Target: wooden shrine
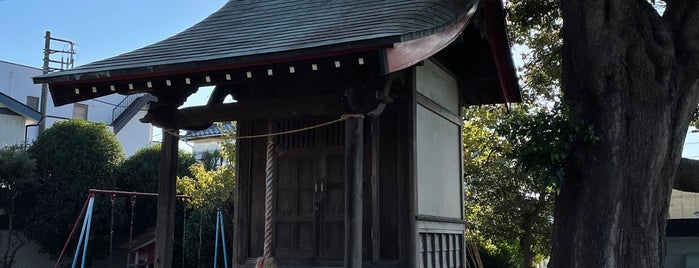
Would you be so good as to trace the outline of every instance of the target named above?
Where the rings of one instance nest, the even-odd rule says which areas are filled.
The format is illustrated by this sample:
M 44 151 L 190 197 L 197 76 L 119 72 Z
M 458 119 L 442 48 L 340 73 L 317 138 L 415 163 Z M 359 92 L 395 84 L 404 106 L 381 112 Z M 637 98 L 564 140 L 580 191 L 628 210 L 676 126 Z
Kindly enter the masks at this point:
M 36 83 L 49 83 L 54 104 L 61 105 L 112 94 L 150 93 L 156 97 L 143 121 L 164 128 L 162 149 L 156 241 L 156 267 L 170 267 L 174 231 L 175 171 L 178 130 L 207 129 L 213 122 L 237 121 L 238 135 L 247 136 L 275 132 L 303 129 L 341 118 L 341 122 L 274 137 L 274 238 L 271 250 L 281 267 L 465 267 L 461 135 L 462 107 L 469 105 L 516 102 L 521 100 L 505 29 L 502 6 L 499 0 L 313 1 L 232 0 L 203 21 L 168 39 L 125 54 L 72 69 L 33 78 Z M 253 267 L 257 258 L 263 255 L 265 219 L 266 138 L 238 140 L 235 233 L 232 238 L 234 267 Z M 201 86 L 216 86 L 206 106 L 179 108 Z M 236 102 L 223 103 L 229 94 Z

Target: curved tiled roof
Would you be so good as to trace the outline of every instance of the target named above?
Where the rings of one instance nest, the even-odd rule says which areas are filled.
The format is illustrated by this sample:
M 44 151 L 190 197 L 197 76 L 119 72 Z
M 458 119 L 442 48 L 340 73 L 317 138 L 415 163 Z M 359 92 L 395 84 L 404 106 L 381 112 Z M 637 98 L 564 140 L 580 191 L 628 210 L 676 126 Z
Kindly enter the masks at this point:
M 192 140 L 208 138 L 221 136 L 223 133 L 227 133 L 235 131 L 236 127 L 230 122 L 222 122 L 220 123 L 216 123 L 212 124 L 209 128 L 202 130 L 188 130 L 185 135 L 184 138 L 188 140 Z
M 478 1 L 472 0 L 230 0 L 222 8 L 192 27 L 167 39 L 121 55 L 92 63 L 69 70 L 37 77 L 34 82 L 54 82 L 115 77 L 205 67 L 224 63 L 229 64 L 295 56 L 323 51 L 336 51 L 370 47 L 385 46 L 430 35 L 444 29 L 460 19 Z

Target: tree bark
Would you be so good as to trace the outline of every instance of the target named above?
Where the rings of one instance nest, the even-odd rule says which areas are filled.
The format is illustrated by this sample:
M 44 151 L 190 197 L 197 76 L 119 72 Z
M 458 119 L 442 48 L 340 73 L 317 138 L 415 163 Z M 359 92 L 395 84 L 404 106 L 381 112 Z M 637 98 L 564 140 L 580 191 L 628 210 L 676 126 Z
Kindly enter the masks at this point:
M 583 130 L 573 146 L 567 173 L 556 205 L 553 246 L 550 267 L 662 267 L 664 258 L 664 235 L 670 194 L 680 161 L 682 147 L 691 115 L 697 105 L 699 48 L 698 42 L 699 20 L 699 1 L 667 1 L 667 8 L 662 18 L 646 1 L 614 0 L 563 0 L 562 4 L 564 24 L 563 29 L 563 88 L 565 101 L 571 107 L 573 118 Z
M 532 248 L 534 244 L 534 229 L 537 219 L 547 205 L 548 193 L 544 190 L 541 191 L 539 191 L 539 197 L 531 210 L 523 214 L 521 228 L 522 232 L 520 236 L 519 247 L 519 251 L 523 258 L 523 263 L 522 267 L 527 268 L 534 268 L 534 261 L 536 254 Z
M 523 263 L 522 267 L 527 268 L 533 268 L 533 265 L 535 254 L 532 249 L 533 239 L 533 233 L 532 227 L 534 220 L 535 215 L 530 214 L 526 213 L 523 221 L 522 230 L 522 234 L 520 238 L 519 247 L 519 251 L 523 258 Z

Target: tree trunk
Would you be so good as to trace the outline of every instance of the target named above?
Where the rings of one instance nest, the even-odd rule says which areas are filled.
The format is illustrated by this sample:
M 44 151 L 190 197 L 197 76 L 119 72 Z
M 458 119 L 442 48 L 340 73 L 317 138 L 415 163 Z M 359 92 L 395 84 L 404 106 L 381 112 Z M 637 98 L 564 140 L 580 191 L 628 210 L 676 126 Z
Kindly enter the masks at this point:
M 699 45 L 699 1 L 670 1 L 662 18 L 646 1 L 594 0 L 563 0 L 562 5 L 564 22 L 563 81 L 564 97 L 583 133 L 573 146 L 568 171 L 556 204 L 553 248 L 550 267 L 662 267 L 664 257 L 664 235 L 670 194 L 681 156 L 682 147 L 690 118 L 697 104 Z
M 520 238 L 519 245 L 519 251 L 523 258 L 522 268 L 533 268 L 533 265 L 535 254 L 532 249 L 533 239 L 532 227 L 533 223 L 533 216 L 525 216 L 523 223 L 522 230 L 522 234 Z
M 531 211 L 525 212 L 522 216 L 522 223 L 521 228 L 522 232 L 520 236 L 519 247 L 519 251 L 523 258 L 523 263 L 522 267 L 527 268 L 534 268 L 534 261 L 536 254 L 533 249 L 535 232 L 534 228 L 538 217 L 541 217 L 542 210 L 547 206 L 547 199 L 550 195 L 544 190 L 540 190 L 538 199 L 535 203 Z

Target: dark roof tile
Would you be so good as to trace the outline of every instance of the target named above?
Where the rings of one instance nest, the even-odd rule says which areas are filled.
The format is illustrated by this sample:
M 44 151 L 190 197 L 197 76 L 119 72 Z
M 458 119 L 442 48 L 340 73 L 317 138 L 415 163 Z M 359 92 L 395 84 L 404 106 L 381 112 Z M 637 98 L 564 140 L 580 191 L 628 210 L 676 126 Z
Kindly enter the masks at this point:
M 223 122 L 221 123 L 216 123 L 212 124 L 209 128 L 202 130 L 187 131 L 184 137 L 188 140 L 193 140 L 213 137 L 220 136 L 222 133 L 235 131 L 235 126 L 230 122 Z
M 229 59 L 234 62 L 255 60 L 250 56 L 347 44 L 372 40 L 376 41 L 376 45 L 385 45 L 415 39 L 435 33 L 454 22 L 466 13 L 475 1 L 455 0 L 230 0 L 219 10 L 187 30 L 159 42 L 118 56 L 98 61 L 69 70 L 36 77 L 35 82 L 48 82 L 67 81 L 105 77 L 112 77 L 111 70 L 132 70 L 118 73 L 122 75 L 157 72 L 156 66 L 170 65 L 176 70 L 178 64 L 191 63 L 201 63 L 214 60 Z

